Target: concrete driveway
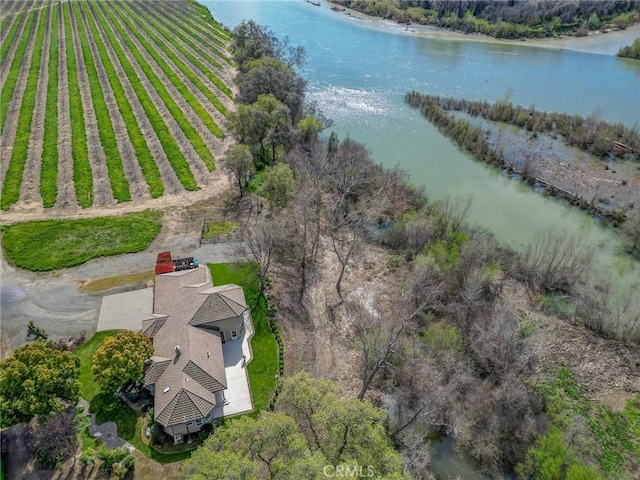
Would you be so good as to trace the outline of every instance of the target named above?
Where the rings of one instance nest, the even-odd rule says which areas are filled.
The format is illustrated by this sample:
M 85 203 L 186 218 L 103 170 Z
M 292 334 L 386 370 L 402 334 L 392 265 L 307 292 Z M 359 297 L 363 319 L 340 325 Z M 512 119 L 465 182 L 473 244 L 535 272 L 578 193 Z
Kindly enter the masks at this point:
M 153 312 L 153 308 L 154 288 L 146 288 L 117 294 L 103 296 L 102 299 L 96 332 L 100 331 L 118 329 L 127 329 L 137 331 L 141 330 L 143 320 L 150 317 Z

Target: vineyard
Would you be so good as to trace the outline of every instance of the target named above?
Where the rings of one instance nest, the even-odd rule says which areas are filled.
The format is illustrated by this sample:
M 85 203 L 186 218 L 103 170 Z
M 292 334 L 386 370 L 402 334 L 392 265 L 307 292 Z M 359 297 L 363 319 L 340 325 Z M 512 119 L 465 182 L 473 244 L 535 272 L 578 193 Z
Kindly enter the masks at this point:
M 211 16 L 207 9 L 191 0 L 159 1 L 113 1 L 1 0 L 0 20 L 0 209 L 17 211 L 37 209 L 70 210 L 92 207 L 113 207 L 124 202 L 141 203 L 166 195 L 179 195 L 206 187 L 214 175 L 216 160 L 227 147 L 224 131 L 225 116 L 232 105 L 233 63 L 229 52 L 230 36 Z

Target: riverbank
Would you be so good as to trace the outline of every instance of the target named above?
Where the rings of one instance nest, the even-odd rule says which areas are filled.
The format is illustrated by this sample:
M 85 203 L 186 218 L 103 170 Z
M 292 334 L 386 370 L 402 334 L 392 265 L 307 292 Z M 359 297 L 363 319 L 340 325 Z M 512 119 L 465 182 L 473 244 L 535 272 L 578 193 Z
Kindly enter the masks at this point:
M 393 21 L 367 15 L 357 11 L 339 6 L 340 10 L 333 10 L 336 14 L 349 16 L 355 21 L 365 22 L 367 27 L 391 32 L 404 35 L 409 35 L 457 41 L 470 41 L 488 43 L 537 47 L 606 55 L 616 55 L 620 48 L 632 44 L 635 38 L 640 37 L 640 24 L 631 26 L 624 30 L 591 32 L 586 36 L 582 37 L 570 36 L 563 36 L 552 38 L 532 38 L 512 40 L 508 39 L 499 39 L 486 35 L 474 33 L 470 34 L 427 25 L 412 24 L 408 25 L 400 24 Z M 329 4 L 326 8 L 332 9 L 335 5 Z

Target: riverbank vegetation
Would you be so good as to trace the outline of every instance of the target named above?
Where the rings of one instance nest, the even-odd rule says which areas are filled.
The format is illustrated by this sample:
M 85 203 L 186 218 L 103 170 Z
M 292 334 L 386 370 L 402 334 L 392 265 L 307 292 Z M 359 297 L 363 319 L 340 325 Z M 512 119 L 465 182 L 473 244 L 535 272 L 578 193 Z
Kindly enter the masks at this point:
M 540 165 L 553 164 L 552 142 L 561 142 L 602 160 L 602 168 L 615 176 L 617 170 L 629 167 L 626 171 L 633 175 L 631 166 L 640 160 L 640 135 L 637 128 L 628 128 L 620 123 L 610 124 L 593 115 L 586 118 L 576 115 L 539 111 L 532 107 L 528 108 L 512 104 L 507 97 L 495 103 L 457 99 L 421 94 L 414 91 L 406 95 L 405 100 L 411 106 L 420 110 L 426 118 L 461 148 L 478 160 L 516 174 L 530 184 L 604 219 L 616 226 L 622 226 L 621 230 L 630 240 L 629 250 L 634 255 L 638 244 L 637 195 L 638 189 L 629 183 L 629 177 L 602 178 L 601 170 L 589 167 L 587 162 L 580 162 L 580 167 L 560 169 L 553 166 L 543 169 Z M 545 135 L 549 138 L 544 153 L 536 152 L 535 140 Z M 578 183 L 585 177 L 585 173 L 596 179 L 586 184 Z M 523 151 L 512 148 L 521 138 L 524 145 Z M 570 162 L 560 157 L 555 163 L 561 166 Z M 513 132 L 505 131 L 505 124 L 517 127 Z M 541 154 L 545 157 L 544 163 L 537 159 Z M 479 118 L 487 121 L 480 124 L 475 122 Z
M 622 47 L 619 51 L 617 55 L 620 57 L 636 59 L 640 59 L 640 37 L 636 38 L 632 44 L 628 46 Z
M 32 271 L 49 271 L 79 265 L 97 257 L 136 252 L 146 249 L 161 230 L 160 212 L 150 210 L 139 213 L 129 214 L 116 217 L 98 217 L 90 219 L 66 220 L 52 220 L 18 223 L 3 227 L 2 244 L 6 259 L 14 265 Z
M 389 0 L 366 1 L 362 0 L 330 0 L 332 3 L 362 12 L 368 15 L 385 18 L 403 24 L 418 24 L 435 26 L 470 33 L 479 33 L 498 38 L 536 38 L 563 35 L 586 36 L 590 31 L 612 29 L 625 29 L 629 26 L 640 22 L 640 8 L 635 2 L 620 2 L 610 1 L 594 2 L 586 0 L 575 2 L 567 2 L 559 0 L 550 0 L 539 2 L 503 2 L 424 0 L 397 1 Z
M 421 109 L 426 116 L 435 118 L 436 114 L 431 111 L 436 106 L 445 111 L 462 111 L 474 117 L 479 117 L 496 122 L 502 122 L 524 128 L 533 135 L 544 133 L 560 136 L 565 143 L 604 159 L 609 155 L 640 162 L 640 134 L 638 127 L 629 128 L 618 122 L 613 124 L 600 119 L 594 114 L 585 118 L 579 115 L 541 111 L 531 107 L 525 107 L 513 104 L 507 95 L 504 99 L 494 103 L 483 101 L 469 100 L 423 94 L 413 91 L 404 98 L 410 106 Z
M 210 173 L 215 169 L 215 157 L 225 149 L 223 124 L 233 95 L 229 87 L 233 63 L 228 52 L 229 36 L 196 2 L 185 0 L 178 5 L 166 3 L 88 2 L 55 3 L 38 0 L 34 2 L 15 2 L 8 8 L 0 9 L 0 21 L 3 26 L 2 56 L 3 75 L 0 96 L 0 129 L 3 143 L 10 155 L 0 174 L 2 189 L 0 204 L 2 210 L 12 209 L 14 205 L 39 204 L 47 208 L 101 207 L 122 202 L 137 202 L 198 189 L 209 182 Z

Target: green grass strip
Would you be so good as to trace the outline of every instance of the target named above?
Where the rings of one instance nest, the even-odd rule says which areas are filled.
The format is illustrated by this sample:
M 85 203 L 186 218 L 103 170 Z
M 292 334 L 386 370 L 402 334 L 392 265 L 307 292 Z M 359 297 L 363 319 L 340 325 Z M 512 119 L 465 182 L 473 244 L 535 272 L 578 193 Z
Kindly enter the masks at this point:
M 79 39 L 85 63 L 92 101 L 95 113 L 100 141 L 105 154 L 107 169 L 114 198 L 118 202 L 131 201 L 131 196 L 128 181 L 125 175 L 122 160 L 117 146 L 116 139 L 108 109 L 104 96 L 102 86 L 98 77 L 98 73 L 89 44 L 78 2 L 72 2 L 72 8 L 76 21 Z
M 136 3 L 127 5 L 136 5 L 134 7 L 145 20 L 152 25 L 157 24 L 163 25 L 165 29 L 169 30 L 174 35 L 172 36 L 158 28 L 158 30 L 168 41 L 182 52 L 186 54 L 188 52 L 182 48 L 180 46 L 174 39 L 178 38 L 184 43 L 188 45 L 192 50 L 196 51 L 212 65 L 219 69 L 225 68 L 214 58 L 209 55 L 204 49 L 202 45 L 199 46 L 194 43 L 190 38 L 183 34 L 186 30 L 173 27 L 175 23 L 163 21 L 164 15 L 158 15 L 158 11 L 152 12 L 144 3 Z M 176 18 L 174 16 L 171 21 L 175 22 Z M 215 48 L 212 49 L 217 52 Z
M 197 76 L 193 74 L 192 69 L 186 66 L 170 49 L 164 48 L 165 42 L 162 42 L 144 23 L 140 22 L 139 25 L 157 46 L 155 47 L 149 44 L 143 36 L 138 34 L 136 29 L 133 30 L 138 39 L 178 90 L 214 136 L 220 138 L 224 138 L 223 132 L 197 98 L 191 92 L 170 66 L 166 64 L 162 57 L 158 54 L 156 48 L 162 48 L 164 52 L 182 72 L 211 102 L 224 116 L 227 112 L 225 107 L 211 90 L 204 85 Z M 137 17 L 141 16 L 145 17 L 144 13 L 128 11 L 129 13 Z M 122 18 L 126 21 L 130 28 L 134 27 L 126 20 L 126 13 Z M 207 164 L 210 171 L 214 169 L 213 160 L 211 165 Z M 223 87 L 223 83 L 209 72 Z M 176 40 L 168 40 L 173 43 Z M 212 154 L 210 159 L 214 160 Z
M 195 129 L 167 90 L 163 83 L 156 75 L 150 65 L 146 61 L 131 39 L 130 36 L 114 18 L 112 11 L 117 9 L 117 7 L 106 7 L 108 13 L 113 20 L 114 25 L 120 32 L 122 37 L 129 47 L 132 53 L 140 65 L 143 71 L 175 120 L 178 124 L 198 155 L 199 155 L 208 167 L 210 161 L 213 166 L 213 155 Z M 123 12 L 121 17 L 130 30 L 147 50 L 153 49 L 137 32 L 137 28 L 130 23 L 125 17 Z M 177 83 L 182 84 L 172 71 L 171 73 L 173 77 L 169 76 L 170 81 L 175 84 Z M 168 69 L 161 58 L 155 62 L 160 62 L 161 69 Z M 156 53 L 151 57 L 155 57 Z
M 96 258 L 145 250 L 161 230 L 161 212 L 147 210 L 143 212 L 114 217 L 100 217 L 88 219 L 38 221 L 18 223 L 4 227 L 2 246 L 7 259 L 16 266 L 32 271 L 48 271 L 75 266 Z
M 212 64 L 221 69 L 222 67 L 216 60 L 205 53 L 205 51 L 212 51 L 223 61 L 233 67 L 233 60 L 229 58 L 228 48 L 225 44 L 221 49 L 217 43 L 204 40 L 209 37 L 201 29 L 196 27 L 188 22 L 183 11 L 173 11 L 172 16 L 174 23 L 168 27 L 174 29 L 174 25 L 177 27 L 176 32 L 181 34 L 185 43 L 189 37 L 188 41 L 190 45 L 195 45 L 194 49 L 207 57 L 215 63 Z M 153 16 L 159 20 L 168 16 L 156 11 L 152 11 Z M 198 33 L 189 32 L 187 27 L 190 27 Z
M 153 20 L 138 9 L 138 15 L 144 19 L 154 27 L 159 23 L 169 30 L 174 36 L 170 35 L 164 30 L 160 28 L 156 29 L 162 36 L 178 50 L 210 80 L 215 85 L 228 97 L 232 99 L 233 95 L 231 89 L 208 68 L 187 50 L 175 41 L 174 37 L 180 38 L 195 50 L 202 50 L 187 39 L 169 24 L 163 21 L 160 17 L 154 15 Z M 183 62 L 178 59 L 173 61 L 197 86 L 220 112 L 225 116 L 227 112 L 226 108 L 210 90 L 196 77 L 191 74 L 191 69 L 185 66 Z M 211 57 L 204 53 L 200 54 L 210 62 L 222 70 L 222 66 Z M 156 36 L 149 32 L 149 28 L 143 27 L 147 33 L 154 36 L 154 41 L 159 44 Z M 171 55 L 172 60 L 176 56 L 171 52 L 167 51 L 166 53 Z
M 55 203 L 57 198 L 58 154 L 58 89 L 59 81 L 58 77 L 59 59 L 59 11 L 58 4 L 50 7 L 52 11 L 48 71 L 47 95 L 43 139 L 43 150 L 41 162 L 40 181 L 40 193 L 42 197 L 44 208 L 51 208 Z
M 143 12 L 139 10 L 135 13 L 136 17 L 141 17 L 154 27 L 156 31 L 159 31 L 166 40 L 170 43 L 201 71 L 205 76 L 230 98 L 232 98 L 232 91 L 216 75 L 188 51 L 181 46 L 172 36 L 168 34 L 162 29 L 157 27 L 157 23 Z M 220 113 L 226 115 L 227 111 L 226 107 L 221 103 L 215 94 L 192 73 L 192 68 L 189 67 L 171 51 L 167 49 L 164 52 L 193 84 L 207 97 Z M 143 23 L 139 24 L 147 34 L 157 45 L 161 46 L 166 44 L 153 33 L 154 31 Z M 218 132 L 212 132 L 221 139 L 225 135 L 218 128 Z
M 229 37 L 226 33 L 222 34 L 223 30 L 212 18 L 207 9 L 206 11 L 187 16 L 182 16 L 183 21 L 188 24 L 193 28 L 200 31 L 207 38 L 214 43 L 219 46 L 226 48 L 225 42 L 217 37 L 224 36 L 225 40 Z M 201 20 L 203 17 L 207 17 L 206 21 Z M 214 31 L 215 35 L 211 35 L 210 31 Z
M 16 135 L 10 160 L 3 187 L 0 203 L 0 209 L 6 210 L 19 199 L 20 192 L 29 146 L 29 142 L 36 97 L 46 22 L 46 13 L 42 11 L 38 25 L 27 81 L 18 120 Z
M 199 189 L 188 163 L 167 128 L 162 117 L 143 87 L 136 73 L 116 39 L 113 33 L 107 26 L 107 22 L 102 13 L 102 5 L 96 1 L 89 3 L 89 8 L 104 27 L 105 32 L 141 104 L 154 130 L 171 165 L 184 188 L 191 191 Z M 118 30 L 112 15 L 107 12 L 113 23 L 113 28 Z M 124 35 L 125 41 L 129 39 Z
M 71 27 L 69 2 L 63 4 L 65 35 L 66 57 L 66 67 L 67 71 L 72 140 L 73 176 L 77 202 L 81 207 L 86 208 L 93 204 L 93 178 L 88 156 L 87 142 L 86 135 L 83 109 L 79 86 L 76 59 L 73 40 L 73 31 Z
M 257 279 L 247 263 L 217 263 L 208 265 L 215 285 L 233 283 L 242 287 L 250 310 L 254 328 L 254 336 L 250 339 L 253 358 L 247 365 L 251 393 L 255 415 L 267 408 L 270 399 L 274 393 L 278 371 L 278 346 L 274 334 L 271 329 L 266 314 L 267 305 L 265 299 L 260 294 Z
M 15 18 L 14 22 L 11 27 L 11 29 L 5 38 L 0 49 L 0 61 L 4 63 L 10 49 L 16 36 L 16 32 L 21 23 L 25 13 L 19 13 Z M 0 25 L 0 30 L 4 30 L 6 28 L 7 24 L 13 17 L 11 16 L 6 16 L 2 21 Z
M 231 36 L 220 24 L 216 22 L 208 8 L 205 5 L 201 4 L 194 0 L 189 0 L 189 2 L 198 15 L 206 19 L 205 24 L 210 27 L 216 32 L 218 36 L 226 40 L 230 40 Z
M 93 16 L 89 14 L 86 17 L 102 62 L 104 67 L 121 115 L 122 115 L 128 135 L 144 177 L 148 185 L 152 198 L 157 198 L 163 195 L 164 189 L 160 172 L 146 141 L 138 124 L 132 108 L 127 98 L 126 94 L 113 65 L 108 55 L 106 48 L 96 27 Z
M 18 45 L 4 85 L 0 93 L 0 133 L 3 132 L 10 102 L 13 97 L 14 91 L 18 78 L 23 60 L 26 52 L 26 48 L 32 31 L 36 11 L 32 11 L 28 16 L 27 21 Z M 8 37 L 6 43 L 10 43 Z

